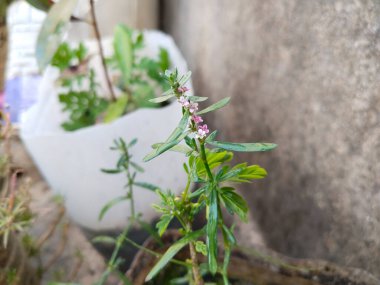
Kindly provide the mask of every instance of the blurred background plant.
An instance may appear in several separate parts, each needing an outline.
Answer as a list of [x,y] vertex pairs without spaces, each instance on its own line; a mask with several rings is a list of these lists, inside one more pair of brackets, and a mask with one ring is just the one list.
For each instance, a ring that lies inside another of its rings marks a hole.
[[[167,84],[160,75],[171,65],[167,49],[161,48],[157,59],[139,55],[139,50],[144,47],[144,38],[143,34],[124,25],[116,25],[113,40],[113,54],[110,58],[106,58],[99,25],[97,20],[94,1],[89,0],[89,17],[74,16],[77,0],[62,0],[52,6],[41,28],[38,38],[36,48],[37,63],[42,71],[49,63],[60,70],[60,79],[58,84],[62,87],[59,96],[59,100],[63,107],[63,111],[69,113],[69,120],[63,123],[62,127],[67,131],[72,131],[101,122],[110,122],[125,114],[138,108],[147,107],[152,108],[158,106],[147,101],[168,88]],[[70,21],[81,22],[90,25],[93,29],[101,63],[108,90],[100,90],[99,85],[99,76],[96,70],[89,63],[95,54],[89,54],[85,43],[81,42],[74,46],[68,42],[62,42],[63,38],[67,31]],[[116,71],[112,79],[110,69]]]
[[[94,68],[89,66],[89,62],[93,56],[82,42],[72,48],[68,42],[61,43],[51,61],[51,65],[59,69],[60,77],[58,84],[63,88],[58,97],[64,111],[69,112],[69,121],[62,124],[63,128],[69,132],[101,122],[109,123],[121,116],[136,109],[145,107],[153,108],[158,106],[147,101],[159,94],[169,86],[160,76],[170,65],[169,55],[166,49],[161,47],[158,60],[145,56],[138,56],[138,52],[144,45],[144,37],[142,33],[131,29],[124,25],[118,25],[115,29],[113,44],[114,54],[105,60],[106,68],[114,70],[110,88],[107,92],[108,96],[99,93],[98,76]],[[113,94],[115,88],[119,95]]]
[[33,249],[27,245],[28,236],[26,232],[32,220],[32,214],[29,209],[30,198],[27,184],[21,179],[22,171],[12,165],[9,142],[11,131],[11,127],[8,112],[0,111],[0,146],[1,150],[0,155],[0,247],[0,284],[22,284],[29,285],[39,284],[39,275],[36,268],[30,262],[29,258],[33,253]]

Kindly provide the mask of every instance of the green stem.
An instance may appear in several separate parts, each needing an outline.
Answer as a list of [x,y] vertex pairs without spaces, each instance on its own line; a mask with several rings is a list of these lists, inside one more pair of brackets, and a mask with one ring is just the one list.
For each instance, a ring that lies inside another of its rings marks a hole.
[[98,285],[104,285],[107,280],[109,275],[113,272],[115,268],[114,268],[116,263],[118,254],[125,239],[130,229],[130,226],[128,226],[122,233],[117,239],[115,248],[112,254],[111,258],[108,263],[108,267],[106,271],[102,274],[101,279],[95,284]]
[[187,182],[186,187],[183,194],[182,201],[185,202],[187,201],[188,195],[189,190],[191,181],[190,180],[190,175],[188,174]]
[[[134,175],[130,175],[129,166],[126,168],[126,172],[128,181],[128,195],[130,202],[130,206],[131,210],[130,214],[129,223],[122,233],[117,239],[115,248],[109,261],[107,270],[103,273],[100,280],[96,285],[103,285],[107,281],[109,274],[113,272],[115,269],[117,258],[124,241],[127,239],[127,235],[137,219],[135,211],[134,198],[133,191]],[[127,149],[123,149],[126,156],[129,157],[128,151]]]
[[127,173],[128,183],[128,193],[130,201],[131,212],[130,219],[131,224],[133,224],[135,220],[136,216],[135,209],[134,199],[133,186],[134,181],[128,169]]

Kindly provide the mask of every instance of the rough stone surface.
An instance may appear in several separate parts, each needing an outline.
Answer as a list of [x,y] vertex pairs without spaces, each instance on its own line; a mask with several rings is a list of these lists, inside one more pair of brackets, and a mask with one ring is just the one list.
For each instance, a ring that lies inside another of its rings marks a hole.
[[[79,227],[69,220],[62,206],[56,202],[51,190],[39,173],[20,140],[16,131],[11,141],[11,148],[14,165],[22,168],[27,177],[31,201],[30,205],[30,209],[34,216],[34,220],[29,233],[37,244],[42,240],[45,240],[42,245],[39,252],[40,260],[42,266],[46,272],[44,273],[41,284],[46,285],[53,281],[58,282],[72,282],[84,285],[93,284],[100,279],[101,275],[106,269],[106,265],[102,256],[98,253]],[[112,275],[107,284],[112,285],[119,284]]]
[[335,1],[318,0],[310,1],[299,0],[277,1],[272,0],[208,1],[164,0],[164,28],[173,34],[193,70],[195,89],[199,96],[208,96],[214,101],[226,96],[232,96],[232,102],[228,108],[209,119],[213,127],[220,128],[224,126],[223,139],[234,141],[263,141],[279,143],[279,148],[272,153],[239,155],[238,159],[261,164],[269,170],[269,176],[264,182],[256,183],[241,189],[251,205],[252,213],[264,235],[267,244],[275,250],[297,257],[323,258],[347,266],[360,267],[380,276],[380,82],[380,1],[355,0]]

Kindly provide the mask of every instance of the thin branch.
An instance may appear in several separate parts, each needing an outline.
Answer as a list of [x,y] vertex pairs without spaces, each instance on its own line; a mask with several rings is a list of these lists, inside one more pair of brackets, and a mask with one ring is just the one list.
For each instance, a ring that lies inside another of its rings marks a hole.
[[116,101],[116,97],[114,93],[109,73],[106,64],[106,62],[103,47],[101,42],[101,38],[98,25],[96,18],[95,11],[95,7],[94,0],[90,0],[90,9],[93,25],[94,30],[97,42],[100,55],[104,72],[110,94],[111,99],[112,101]]

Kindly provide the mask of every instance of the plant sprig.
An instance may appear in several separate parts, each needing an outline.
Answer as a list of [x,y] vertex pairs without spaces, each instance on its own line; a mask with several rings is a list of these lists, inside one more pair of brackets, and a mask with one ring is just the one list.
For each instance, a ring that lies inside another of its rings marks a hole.
[[105,204],[99,214],[99,220],[102,220],[110,209],[121,202],[130,201],[130,212],[128,225],[116,239],[108,236],[100,236],[95,238],[93,242],[100,242],[114,244],[115,248],[109,261],[108,260],[107,268],[96,285],[104,285],[110,274],[114,272],[118,274],[124,284],[131,284],[129,280],[118,270],[118,266],[124,261],[119,257],[119,253],[123,245],[128,239],[127,237],[132,227],[138,225],[146,230],[155,238],[160,242],[161,242],[158,236],[150,226],[141,219],[141,214],[136,212],[134,197],[134,185],[154,192],[158,187],[149,183],[136,181],[137,174],[142,172],[145,170],[132,160],[132,156],[129,150],[137,143],[137,139],[134,139],[127,144],[122,138],[115,140],[111,150],[118,151],[120,155],[115,168],[109,169],[102,169],[102,172],[109,174],[118,174],[125,173],[127,180],[126,188],[127,192],[123,196],[117,197]]
[[[188,89],[185,85],[191,76],[190,72],[181,76],[176,71],[165,71],[165,79],[170,83],[170,89],[160,97],[150,100],[155,103],[163,102],[175,97],[182,107],[182,118],[177,127],[164,142],[153,145],[153,151],[145,157],[143,161],[149,161],[169,150],[173,151],[182,152],[188,157],[188,163],[184,164],[184,168],[188,176],[188,182],[181,196],[177,197],[169,192],[157,191],[161,199],[161,204],[155,206],[156,210],[162,214],[157,226],[160,235],[164,234],[172,218],[177,218],[180,222],[184,236],[181,240],[171,246],[147,276],[146,281],[151,280],[170,260],[180,249],[187,245],[190,249],[193,272],[192,276],[194,284],[203,284],[203,279],[200,272],[197,257],[194,251],[207,255],[208,270],[214,275],[218,272],[222,275],[225,284],[229,284],[227,270],[232,248],[236,243],[233,230],[226,225],[223,216],[222,209],[224,208],[231,214],[235,214],[243,221],[247,221],[248,206],[244,198],[239,195],[233,185],[237,183],[247,183],[253,180],[263,178],[268,174],[261,166],[244,163],[231,166],[230,162],[233,157],[233,152],[249,152],[268,151],[274,149],[277,145],[270,143],[239,143],[223,142],[215,140],[217,132],[209,133],[208,125],[203,123],[203,119],[200,115],[220,109],[229,104],[230,98],[225,98],[200,111],[197,102],[207,101],[206,97],[187,96]],[[192,228],[195,217],[206,207],[207,225],[203,229],[194,232]],[[218,235],[220,231],[223,237],[224,259],[223,264],[218,264]],[[191,185],[199,185],[195,191],[190,192]],[[206,244],[201,241],[205,236]]]

